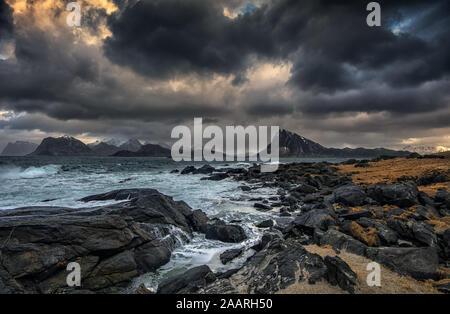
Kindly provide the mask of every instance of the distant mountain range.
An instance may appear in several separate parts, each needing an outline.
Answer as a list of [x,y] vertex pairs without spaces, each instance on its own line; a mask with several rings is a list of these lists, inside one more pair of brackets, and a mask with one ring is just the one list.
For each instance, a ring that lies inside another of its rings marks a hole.
[[324,157],[347,158],[371,158],[384,155],[397,156],[406,156],[411,153],[408,151],[398,151],[382,148],[369,149],[363,148],[345,148],[341,149],[337,148],[327,148],[311,140],[292,132],[285,130],[280,130],[279,143],[280,153],[280,157]]
[[24,156],[29,154],[33,152],[38,146],[37,144],[23,141],[17,141],[13,143],[9,142],[2,152],[1,155],[6,156]]
[[[104,156],[127,157],[171,157],[171,149],[157,144],[148,144],[142,145],[139,140],[133,139],[123,142],[114,139],[106,141],[97,141],[87,145],[74,137],[66,136],[57,138],[49,137],[44,139],[38,147],[36,144],[26,145],[22,142],[10,143],[5,149],[2,154],[14,152],[13,147],[17,147],[16,153],[19,147],[28,147],[28,151],[32,151],[29,155],[72,156]],[[384,155],[397,156],[407,156],[411,151],[398,151],[382,148],[369,149],[365,148],[328,148],[302,136],[286,130],[281,130],[279,139],[280,157],[326,157],[349,158],[371,158]],[[112,144],[112,143],[121,144],[118,146]],[[31,148],[35,148],[34,152]]]

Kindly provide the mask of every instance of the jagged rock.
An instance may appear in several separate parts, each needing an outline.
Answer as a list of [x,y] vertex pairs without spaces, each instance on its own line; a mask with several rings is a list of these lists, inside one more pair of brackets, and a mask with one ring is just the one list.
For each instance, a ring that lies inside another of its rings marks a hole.
[[238,243],[246,239],[247,237],[243,228],[237,225],[227,225],[220,221],[216,222],[206,225],[206,229],[205,234],[207,239],[212,239],[230,243]]
[[391,229],[385,225],[374,220],[368,218],[362,217],[357,220],[357,223],[362,226],[366,228],[370,227],[374,228],[378,231],[378,235],[381,241],[386,244],[391,245],[393,245],[397,243],[398,237],[396,233]]
[[189,220],[193,226],[194,231],[196,231],[205,233],[206,231],[206,224],[207,224],[209,220],[204,212],[200,210],[194,210],[191,215],[187,216]]
[[294,226],[299,227],[309,228],[311,230],[318,228],[325,231],[330,227],[335,225],[335,220],[330,216],[329,209],[321,208],[319,209],[314,209],[308,212],[300,214],[296,217],[293,223]]
[[243,250],[243,248],[239,248],[237,249],[233,249],[227,250],[224,252],[220,254],[220,259],[223,264],[226,264],[236,258],[242,254]]
[[269,205],[268,205],[260,203],[255,203],[254,206],[257,210],[262,211],[269,211],[273,208]]
[[196,171],[196,168],[193,166],[186,166],[181,172],[182,175],[188,174],[192,173]]
[[354,293],[355,288],[357,281],[357,276],[355,272],[350,268],[348,264],[343,261],[342,259],[337,256],[333,257],[327,255],[324,260],[325,264],[327,267],[327,272],[326,276],[329,283],[333,285],[339,285],[340,288],[351,293]]
[[[0,273],[0,292],[53,293],[119,292],[134,277],[144,272],[153,271],[169,261],[170,255],[177,243],[174,233],[178,233],[177,238],[182,235],[186,237],[197,227],[191,222],[192,210],[183,202],[176,202],[171,198],[151,189],[120,190],[88,197],[83,201],[114,199],[125,201],[114,205],[87,208],[30,207],[0,211],[0,243],[2,243]],[[82,289],[76,290],[67,286],[66,279],[67,274],[66,267],[69,262],[79,262],[82,274]]]
[[[286,241],[280,238],[274,238],[260,251],[248,259],[245,265],[238,271],[228,278],[220,279],[207,286],[196,291],[198,293],[235,293],[239,292],[263,294],[273,293],[287,288],[295,283],[302,282],[313,284],[325,276],[327,269],[322,259],[319,255],[310,253],[302,246],[298,243],[290,240]],[[240,290],[235,290],[237,286]]]
[[348,220],[356,220],[365,217],[365,218],[369,218],[373,216],[371,212],[367,210],[361,210],[361,211],[345,214],[340,215],[340,217],[345,219]]
[[396,272],[405,275],[409,275],[416,279],[422,280],[431,279],[437,279],[437,271],[439,260],[436,249],[430,247],[424,248],[395,248],[386,247],[384,248],[369,248],[367,251],[367,257],[387,266]]
[[268,220],[263,221],[257,224],[256,223],[256,227],[261,228],[269,228],[273,226],[274,224],[273,220],[272,219],[268,219]]
[[169,278],[159,284],[157,292],[159,294],[171,294],[186,293],[190,293],[194,292],[200,288],[205,286],[209,283],[213,282],[216,278],[210,268],[206,265],[201,265],[203,266],[194,267],[183,273]]
[[366,204],[371,201],[360,187],[354,184],[349,184],[351,185],[346,185],[338,188],[333,191],[334,200],[335,202],[350,206],[361,206]]
[[224,173],[218,173],[214,174],[210,175],[212,176],[201,178],[201,180],[207,180],[216,181],[220,181],[225,179],[228,178],[228,174]]
[[353,237],[349,236],[336,230],[330,229],[320,238],[320,245],[324,245],[328,244],[335,248],[340,249],[340,250],[344,249],[351,253],[364,256],[366,252],[367,246],[359,241],[354,239]]
[[396,205],[400,207],[409,207],[418,204],[418,196],[419,192],[416,185],[411,182],[403,184],[372,184],[367,187],[367,195],[382,205],[388,204],[391,205]]

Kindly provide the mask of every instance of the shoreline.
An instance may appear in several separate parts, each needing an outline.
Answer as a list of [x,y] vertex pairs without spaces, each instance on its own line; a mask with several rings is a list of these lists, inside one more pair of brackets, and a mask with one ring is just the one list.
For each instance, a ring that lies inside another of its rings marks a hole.
[[[449,260],[449,193],[438,191],[439,187],[448,186],[448,160],[420,159],[420,163],[428,165],[421,174],[409,163],[418,163],[419,159],[396,158],[368,162],[360,161],[331,164],[325,162],[280,164],[280,169],[274,173],[260,173],[257,167],[215,169],[207,164],[200,168],[186,167],[179,175],[204,174],[203,180],[222,180],[228,178],[244,183],[240,188],[243,192],[260,187],[276,188],[278,192],[276,197],[253,199],[256,210],[279,212],[279,218],[255,222],[256,227],[266,230],[260,243],[251,248],[256,253],[247,259],[242,268],[214,274],[207,266],[197,267],[161,282],[158,293],[340,293],[345,292],[368,293],[428,293],[447,292],[450,281]],[[219,240],[239,243],[247,236],[238,222],[210,220],[201,210],[193,210],[182,201],[175,202],[170,198],[152,189],[132,189],[85,197],[85,201],[123,198],[123,203],[87,209],[36,207],[8,210],[0,213],[0,241],[3,245],[0,270],[0,290],[8,292],[41,293],[121,293],[130,280],[141,274],[158,268],[170,259],[170,246],[175,244],[167,226],[175,226],[188,235],[193,231],[204,233]],[[378,261],[390,280],[403,283],[400,288],[391,285],[371,290],[364,286],[362,261]],[[64,265],[75,259],[81,259],[88,275],[88,284],[81,289],[68,289],[64,281]],[[114,236],[110,240],[121,244],[111,249],[106,236],[102,244],[86,249],[83,245],[90,241],[80,230],[93,229],[93,238],[106,224]],[[387,163],[404,164],[415,171],[414,175],[398,169],[404,176],[393,177]],[[223,251],[220,258],[224,264],[243,254],[243,249]],[[71,221],[81,225],[69,242],[62,235]],[[152,234],[152,229],[165,230],[171,243],[161,243]],[[388,172],[392,178],[382,183],[382,169]],[[18,216],[26,216],[25,225],[14,221]],[[141,286],[135,293],[151,293],[146,287]],[[276,280],[266,278],[269,271],[278,275]],[[69,245],[70,249],[58,251],[58,244]],[[50,256],[36,267],[41,254]],[[411,263],[411,257],[416,262],[426,262],[426,267]],[[46,219],[51,216],[57,227],[52,226]],[[430,169],[446,178],[428,174]],[[437,192],[430,195],[426,193],[430,187]],[[167,203],[173,215],[165,213]],[[363,182],[362,177],[379,180]],[[447,165],[447,169],[440,169],[436,164]],[[121,235],[117,241],[117,232]]]

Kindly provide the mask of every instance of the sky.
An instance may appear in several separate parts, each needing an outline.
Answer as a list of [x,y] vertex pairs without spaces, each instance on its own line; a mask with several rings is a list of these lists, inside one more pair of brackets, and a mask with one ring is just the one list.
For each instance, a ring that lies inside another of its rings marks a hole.
[[194,117],[202,117],[204,122],[219,125],[277,125],[330,147],[376,147],[399,148],[409,145],[450,146],[450,2],[446,0],[399,0],[379,1],[381,8],[381,27],[368,27],[366,21],[368,0],[78,0],[81,7],[81,27],[69,27],[66,22],[68,0],[0,0],[0,150],[10,141],[23,140],[39,143],[46,136],[72,135],[86,142],[112,138],[136,138],[154,143],[169,143],[172,128],[177,125],[192,125]]

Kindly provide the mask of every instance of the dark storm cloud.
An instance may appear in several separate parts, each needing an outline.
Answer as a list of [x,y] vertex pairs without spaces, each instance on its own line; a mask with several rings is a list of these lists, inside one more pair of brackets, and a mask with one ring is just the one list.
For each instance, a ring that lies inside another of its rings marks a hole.
[[[450,35],[449,1],[402,0],[380,1],[382,10],[382,27],[367,27],[366,21],[368,1],[354,0],[341,1],[335,0],[257,0],[253,1],[233,0],[114,0],[120,10],[108,16],[104,9],[91,9],[83,14],[84,31],[94,35],[105,18],[112,33],[99,48],[75,43],[70,30],[57,36],[49,32],[17,23],[18,32],[13,29],[10,8],[0,0],[0,39],[6,34],[15,40],[15,58],[0,61],[0,109],[34,114],[33,120],[22,119],[15,122],[16,129],[39,128],[48,132],[65,130],[62,124],[54,123],[39,127],[40,115],[70,122],[77,120],[87,123],[70,125],[70,132],[91,130],[95,135],[100,133],[95,120],[102,120],[102,129],[118,126],[122,120],[127,125],[119,131],[128,134],[143,132],[141,121],[168,121],[167,125],[192,120],[193,116],[210,117],[215,121],[239,119],[254,123],[259,119],[282,121],[297,113],[304,119],[322,117],[325,125],[328,117],[341,114],[387,112],[383,125],[408,130],[430,127],[429,121],[439,121],[435,127],[450,127],[450,122],[442,111],[449,107],[450,46],[447,42]],[[256,88],[247,75],[263,62],[292,65],[285,87],[278,82],[269,87]],[[158,89],[157,85],[179,78],[192,82],[192,90]],[[208,85],[216,78],[215,73],[230,79],[228,84],[206,91],[193,85]],[[418,114],[426,115],[428,122],[398,117]],[[224,7],[240,13],[234,20],[223,15]],[[2,122],[0,128],[7,128],[13,122]],[[341,132],[343,126],[333,125],[335,132]],[[360,130],[377,130],[355,125]],[[278,92],[280,88],[290,89],[287,93]],[[249,1],[255,5],[244,10]],[[311,123],[310,128],[321,127]]]
[[11,35],[13,29],[12,10],[9,6],[5,1],[0,1],[0,41],[6,39],[8,39]]

